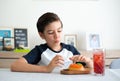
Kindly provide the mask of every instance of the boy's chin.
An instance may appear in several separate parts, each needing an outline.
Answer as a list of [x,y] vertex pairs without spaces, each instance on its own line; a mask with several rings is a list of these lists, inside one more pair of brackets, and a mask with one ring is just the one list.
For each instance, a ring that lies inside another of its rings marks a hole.
[[53,43],[57,44],[60,44],[60,41],[56,41]]

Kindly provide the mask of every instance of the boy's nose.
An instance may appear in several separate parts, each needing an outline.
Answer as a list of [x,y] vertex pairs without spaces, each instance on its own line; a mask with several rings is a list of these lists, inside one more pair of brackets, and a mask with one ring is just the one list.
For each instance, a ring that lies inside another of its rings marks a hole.
[[58,38],[58,33],[56,31],[54,37],[57,38]]

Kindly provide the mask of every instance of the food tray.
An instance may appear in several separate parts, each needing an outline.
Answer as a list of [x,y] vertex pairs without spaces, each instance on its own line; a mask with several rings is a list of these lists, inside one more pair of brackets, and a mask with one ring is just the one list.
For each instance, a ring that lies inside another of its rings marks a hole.
[[91,69],[90,68],[86,68],[83,70],[81,70],[77,71],[79,70],[74,70],[64,69],[59,72],[62,74],[70,75],[75,74],[90,74],[91,73]]

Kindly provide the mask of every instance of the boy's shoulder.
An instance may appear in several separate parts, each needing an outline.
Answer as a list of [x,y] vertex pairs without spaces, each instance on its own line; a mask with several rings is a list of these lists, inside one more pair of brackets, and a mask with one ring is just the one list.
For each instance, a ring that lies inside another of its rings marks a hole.
[[43,51],[47,49],[48,47],[46,43],[38,45],[36,45],[35,48],[36,49]]
[[72,45],[63,43],[62,44],[61,42],[63,49],[67,49],[67,50],[72,52],[74,54],[80,54],[78,50]]
[[61,43],[63,48],[70,49],[75,49],[75,47],[74,46],[69,44]]
[[[75,50],[77,49],[73,46],[69,44],[61,43],[62,48],[65,49],[72,51],[70,50]],[[48,47],[48,45],[45,43],[43,44],[38,45],[34,48],[40,49],[38,50],[44,51],[48,48],[50,49],[52,48]]]

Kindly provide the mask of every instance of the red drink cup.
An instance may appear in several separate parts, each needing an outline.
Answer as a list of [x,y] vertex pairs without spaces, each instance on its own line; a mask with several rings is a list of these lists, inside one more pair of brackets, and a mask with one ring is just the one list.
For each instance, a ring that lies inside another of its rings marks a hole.
[[94,63],[93,61],[94,65],[94,71],[95,75],[104,75],[105,69],[105,54],[103,49],[95,49],[93,52],[93,59]]

